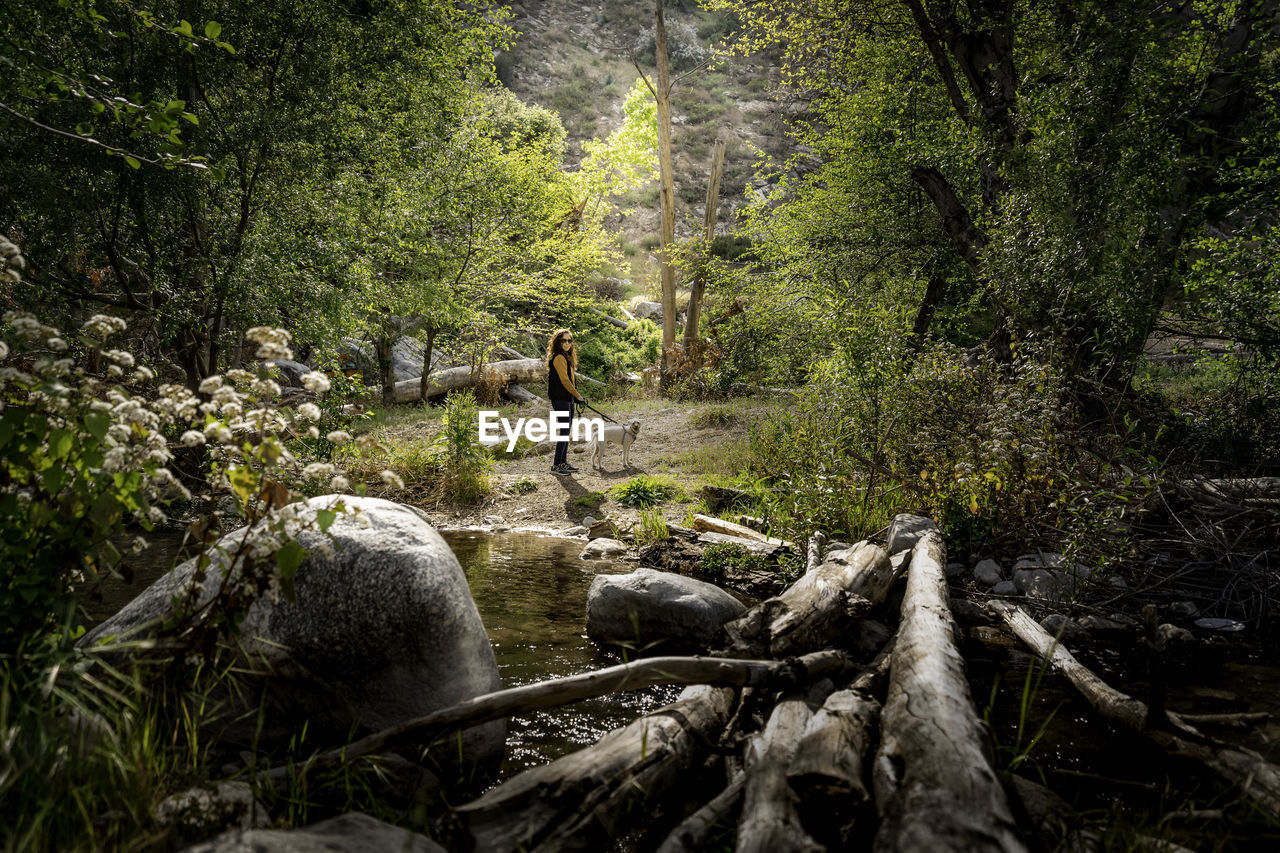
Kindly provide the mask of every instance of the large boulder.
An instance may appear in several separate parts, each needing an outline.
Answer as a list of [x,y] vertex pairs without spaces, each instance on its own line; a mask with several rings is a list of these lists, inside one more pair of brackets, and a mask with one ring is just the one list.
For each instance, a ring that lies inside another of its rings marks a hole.
[[[311,552],[295,573],[296,603],[262,597],[246,612],[240,638],[252,662],[264,662],[273,675],[266,683],[282,685],[270,694],[283,716],[269,721],[286,732],[302,717],[329,733],[380,730],[501,687],[495,658],[461,567],[447,544],[416,509],[377,498],[332,495],[309,499],[299,509],[303,513],[341,502],[349,509],[330,526],[332,556],[321,555],[328,538],[317,532],[302,532],[298,541]],[[195,583],[196,559],[183,563],[82,639],[81,645],[136,632],[169,611],[175,598],[186,597]],[[463,736],[463,758],[489,766],[500,762],[505,746],[505,723],[500,721],[467,730]],[[242,527],[214,545],[208,577],[195,598],[198,607],[212,600],[222,582],[230,557],[247,533]]]
[[717,586],[682,575],[648,569],[641,569],[624,575],[597,575],[588,591],[587,612],[587,634],[599,642],[646,648],[650,647],[706,649],[714,642],[722,625],[745,612],[745,606]]
[[663,307],[661,302],[654,302],[642,301],[635,304],[632,309],[633,315],[640,319],[646,319],[661,323],[663,315]]

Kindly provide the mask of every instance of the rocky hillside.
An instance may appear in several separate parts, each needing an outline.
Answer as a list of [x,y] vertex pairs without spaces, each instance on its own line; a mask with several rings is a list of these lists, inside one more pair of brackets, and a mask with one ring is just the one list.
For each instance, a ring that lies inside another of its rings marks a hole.
[[[777,73],[768,56],[713,58],[713,49],[730,35],[736,23],[732,17],[706,11],[692,0],[668,6],[666,20],[674,77],[687,72],[672,94],[674,175],[677,200],[677,236],[686,236],[701,228],[713,146],[718,135],[726,140],[726,164],[722,183],[719,227],[723,233],[752,189],[754,165],[761,156],[784,158],[790,148],[783,121],[784,107],[774,96]],[[519,38],[511,51],[498,57],[499,76],[521,99],[558,111],[569,134],[569,160],[580,158],[582,141],[608,134],[621,123],[623,99],[638,75],[630,56],[635,53],[648,74],[653,75],[653,3],[626,0],[519,0],[510,4]],[[657,286],[655,251],[658,241],[658,187],[657,181],[622,198],[613,224],[621,231],[621,249],[629,267],[617,272],[634,281],[639,292],[655,293]]]

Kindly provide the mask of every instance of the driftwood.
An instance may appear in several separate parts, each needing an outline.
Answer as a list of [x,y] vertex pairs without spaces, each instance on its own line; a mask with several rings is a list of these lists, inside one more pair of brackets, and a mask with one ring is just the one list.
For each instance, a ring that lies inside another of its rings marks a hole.
[[1229,509],[1264,509],[1280,507],[1280,477],[1238,478],[1211,478],[1196,477],[1174,483],[1175,488],[1188,498],[1198,503]]
[[784,656],[823,647],[847,627],[852,618],[883,599],[898,574],[882,548],[863,541],[850,550],[846,563],[824,563],[805,575],[780,595],[762,602],[741,617],[725,625],[730,653],[748,656]]
[[807,833],[801,823],[796,801],[788,785],[787,769],[794,757],[804,731],[814,716],[809,697],[798,691],[785,696],[776,703],[763,731],[749,739],[745,764],[746,782],[736,848],[739,853],[772,853],[779,850],[798,851],[818,851],[822,849]]
[[1222,743],[1200,733],[1182,716],[1166,710],[1160,723],[1167,728],[1155,728],[1148,725],[1148,708],[1146,704],[1111,687],[1081,663],[1020,608],[1006,602],[997,600],[988,602],[988,608],[999,615],[1018,638],[1055,669],[1065,675],[1096,711],[1108,718],[1142,734],[1172,754],[1200,762],[1243,790],[1245,794],[1273,815],[1280,815],[1280,770],[1256,752]]
[[657,849],[656,853],[690,853],[707,849],[711,835],[717,825],[727,820],[738,807],[743,794],[746,777],[745,773],[737,773],[722,792],[675,828]]
[[693,525],[695,530],[754,540],[777,547],[795,548],[790,542],[766,535],[749,527],[702,514],[694,514]]
[[738,546],[751,552],[771,559],[780,556],[786,549],[776,545],[767,544],[759,540],[712,532],[699,532],[696,540],[704,544],[730,544]]
[[955,624],[950,612],[944,568],[946,552],[940,534],[934,529],[923,536],[912,551],[899,629],[891,657],[890,684],[881,719],[881,745],[875,761],[875,796],[882,819],[874,844],[877,851],[991,850],[1020,851],[1025,849],[1017,836],[1012,811],[985,752],[986,737],[974,711],[961,656],[955,645]]
[[456,810],[475,842],[475,849],[486,851],[541,850],[599,850],[601,836],[617,836],[649,814],[646,807],[701,762],[707,745],[728,721],[734,690],[702,686],[687,688],[676,702],[604,736],[598,743],[548,764],[527,770]]
[[[585,699],[658,685],[691,684],[778,688],[842,671],[849,666],[848,659],[838,651],[822,651],[789,661],[757,661],[702,657],[658,657],[622,664],[605,669],[484,694],[362,738],[349,745],[322,753],[308,762],[305,769],[333,766],[373,753],[384,752],[406,745],[427,742],[445,733],[520,714],[557,707]],[[270,770],[270,778],[285,777],[287,767]]]

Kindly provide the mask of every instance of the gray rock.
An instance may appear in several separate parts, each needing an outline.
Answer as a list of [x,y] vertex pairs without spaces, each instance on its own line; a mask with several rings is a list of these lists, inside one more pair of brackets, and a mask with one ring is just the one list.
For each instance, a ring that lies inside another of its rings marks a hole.
[[1064,572],[1041,569],[1022,569],[1014,572],[1013,582],[1019,593],[1031,597],[1057,602],[1069,598],[1073,590],[1072,577]]
[[744,605],[715,585],[677,574],[649,569],[640,569],[627,575],[597,575],[590,586],[587,603],[586,624],[588,635],[600,642],[648,647],[660,642],[681,647],[707,648],[715,638],[721,626],[745,612]]
[[1082,625],[1061,614],[1051,614],[1041,621],[1041,626],[1052,636],[1068,647],[1086,641],[1089,637],[1088,633]]
[[994,559],[984,559],[974,567],[973,576],[976,582],[985,587],[991,587],[999,583],[1003,578],[1003,572],[999,564]]
[[1079,620],[1079,625],[1091,634],[1102,636],[1107,635],[1115,636],[1128,633],[1129,628],[1119,622],[1096,615],[1090,614],[1083,617]]
[[[283,706],[269,718],[274,733],[287,736],[302,718],[328,733],[339,731],[344,738],[353,726],[363,731],[380,730],[501,687],[495,658],[460,565],[450,549],[420,511],[380,498],[329,495],[306,500],[307,508],[326,508],[341,500],[348,509],[331,526],[332,543],[321,533],[303,532],[299,543],[312,552],[295,574],[296,603],[263,597],[250,607],[243,622],[241,640],[248,652],[283,676],[273,698]],[[189,560],[164,576],[117,613],[82,638],[81,645],[132,632],[169,610],[175,596],[185,597],[195,584],[196,559]],[[468,761],[500,763],[505,747],[505,722],[470,729],[463,735],[463,757]],[[195,595],[198,607],[214,599],[232,554],[248,532],[243,528],[224,537],[212,550],[208,578]],[[333,556],[327,559],[318,550],[332,544]]]
[[661,302],[638,302],[631,311],[637,318],[653,320],[655,322],[661,322],[663,315],[663,307]]
[[1199,616],[1199,611],[1197,606],[1191,601],[1179,601],[1169,605],[1167,613],[1168,618],[1183,621],[1188,621],[1193,620]]
[[887,552],[891,555],[913,548],[919,539],[929,530],[936,530],[937,526],[931,518],[910,514],[898,514],[890,523],[887,535]]
[[1107,583],[1111,588],[1127,589],[1128,585],[1125,579],[1117,575],[1113,575],[1107,579]]
[[1167,623],[1158,625],[1157,632],[1158,639],[1170,650],[1185,648],[1196,645],[1195,636],[1187,629]]
[[599,520],[594,520],[588,525],[584,520],[584,526],[588,526],[588,538],[592,540],[607,538],[611,538],[615,535],[614,528],[614,521],[607,517]]
[[588,528],[578,525],[566,529],[562,531],[562,535],[571,537],[584,536],[588,533]]
[[985,608],[978,604],[963,598],[953,598],[951,602],[952,612],[958,622],[972,625],[976,624],[983,625],[992,624],[994,620]]
[[615,538],[595,538],[586,545],[580,555],[580,559],[601,559],[615,557],[627,552],[627,545]]
[[186,848],[185,853],[383,853],[390,850],[399,853],[444,853],[445,849],[425,836],[381,821],[361,813],[349,813],[300,829],[286,830],[253,829],[228,832],[209,841]]
[[1012,581],[1001,581],[988,590],[991,594],[999,596],[1009,596],[1018,594],[1020,592]]
[[266,362],[267,365],[277,368],[280,384],[292,387],[302,387],[302,376],[312,371],[307,365],[294,361],[281,359]]
[[1227,633],[1232,633],[1244,631],[1247,626],[1243,623],[1232,619],[1211,617],[1196,620],[1194,624],[1197,627],[1206,630]]
[[961,578],[967,571],[967,566],[961,562],[948,562],[944,569],[946,577],[950,579]]
[[228,829],[249,829],[269,826],[271,821],[264,806],[256,800],[249,784],[241,781],[223,781],[209,787],[197,787],[168,797],[155,807],[154,814],[157,825],[182,837],[205,838]]
[[1050,552],[1038,552],[1019,556],[1012,571],[1036,569],[1047,569],[1071,574],[1078,578],[1086,578],[1092,574],[1093,569],[1083,562],[1073,561],[1060,553]]

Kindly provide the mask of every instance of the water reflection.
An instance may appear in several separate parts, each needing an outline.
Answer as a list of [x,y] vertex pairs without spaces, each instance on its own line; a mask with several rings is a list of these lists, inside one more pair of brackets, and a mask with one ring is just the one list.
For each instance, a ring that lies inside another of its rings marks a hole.
[[[580,560],[583,542],[533,533],[490,534],[474,531],[456,531],[442,534],[461,562],[493,647],[505,688],[606,667],[621,662],[619,657],[604,654],[585,635],[586,595],[595,574],[630,572],[634,566],[607,560]],[[680,693],[677,687],[647,689],[580,702],[567,707],[511,719],[504,776],[546,762],[598,740],[601,735],[673,700]]]

